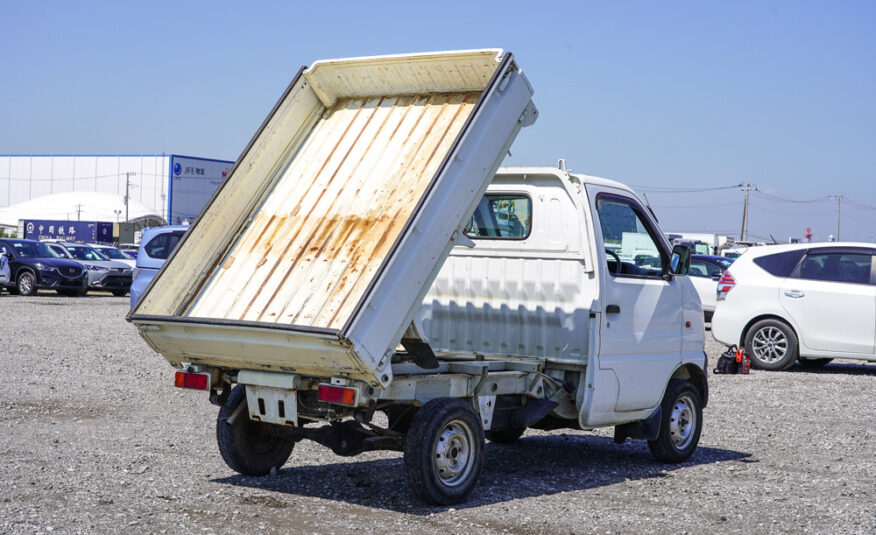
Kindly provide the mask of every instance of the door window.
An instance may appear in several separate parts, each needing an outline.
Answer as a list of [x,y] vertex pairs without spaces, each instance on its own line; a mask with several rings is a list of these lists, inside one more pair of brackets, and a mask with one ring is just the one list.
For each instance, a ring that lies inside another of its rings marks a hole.
[[867,254],[841,253],[824,253],[822,254],[809,254],[801,263],[796,274],[797,278],[812,280],[864,284],[870,284],[872,256]]
[[656,233],[648,226],[640,208],[627,199],[608,195],[601,195],[597,200],[597,207],[607,259],[609,273],[619,276],[656,277],[662,276],[662,267],[666,262],[667,255],[661,250],[655,237]]

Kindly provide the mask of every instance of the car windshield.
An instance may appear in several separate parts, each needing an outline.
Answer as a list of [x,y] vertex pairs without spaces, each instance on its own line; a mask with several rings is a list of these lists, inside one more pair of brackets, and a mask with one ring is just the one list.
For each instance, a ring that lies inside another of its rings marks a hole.
[[25,242],[11,242],[15,255],[22,258],[60,258],[60,256],[43,243]]
[[78,260],[97,261],[105,261],[109,259],[96,250],[90,247],[78,246],[66,246],[67,250],[72,254],[74,258]]
[[111,259],[118,260],[132,260],[133,258],[127,255],[121,251],[117,249],[113,248],[99,248],[99,252]]

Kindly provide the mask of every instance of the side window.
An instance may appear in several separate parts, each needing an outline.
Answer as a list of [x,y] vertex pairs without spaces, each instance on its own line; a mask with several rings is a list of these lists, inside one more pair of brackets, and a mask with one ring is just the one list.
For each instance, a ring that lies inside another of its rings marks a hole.
[[144,250],[149,257],[156,259],[167,259],[181,238],[181,234],[171,233],[167,233],[154,237],[149,243],[145,245]]
[[805,251],[803,250],[796,250],[787,252],[772,254],[756,258],[752,261],[760,267],[772,275],[779,277],[789,277],[798,264]]
[[608,271],[614,275],[621,275],[651,277],[661,277],[662,267],[666,259],[655,238],[656,233],[646,224],[640,208],[627,199],[602,194],[597,200],[597,207],[608,264]]
[[868,284],[870,280],[872,256],[865,254],[839,253],[827,253],[823,254],[813,254],[807,255],[800,265],[796,276],[802,279],[864,284]]
[[532,226],[532,201],[528,196],[519,194],[486,194],[479,203],[465,231],[466,236],[475,239],[510,239],[522,240],[529,236]]

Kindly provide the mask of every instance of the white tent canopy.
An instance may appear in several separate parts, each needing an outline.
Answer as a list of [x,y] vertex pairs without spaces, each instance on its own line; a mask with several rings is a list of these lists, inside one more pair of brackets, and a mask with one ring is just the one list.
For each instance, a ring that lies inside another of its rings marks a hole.
[[[33,220],[97,221],[108,222],[125,221],[125,204],[122,196],[98,192],[66,192],[40,197],[9,206],[0,208],[0,227],[17,227],[19,220]],[[129,222],[153,222],[153,224],[164,224],[160,214],[138,202],[130,201],[127,210]]]

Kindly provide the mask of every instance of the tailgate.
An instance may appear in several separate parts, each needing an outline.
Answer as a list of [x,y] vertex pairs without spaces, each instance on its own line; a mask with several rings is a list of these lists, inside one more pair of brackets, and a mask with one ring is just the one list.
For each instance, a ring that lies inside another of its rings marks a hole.
[[320,61],[297,76],[238,161],[231,174],[128,316],[152,347],[171,361],[201,362],[220,366],[286,370],[323,376],[343,375],[385,385],[392,378],[387,362],[445,258],[520,128],[536,120],[531,87],[511,56],[498,50],[469,51]]

